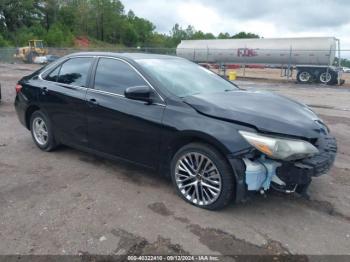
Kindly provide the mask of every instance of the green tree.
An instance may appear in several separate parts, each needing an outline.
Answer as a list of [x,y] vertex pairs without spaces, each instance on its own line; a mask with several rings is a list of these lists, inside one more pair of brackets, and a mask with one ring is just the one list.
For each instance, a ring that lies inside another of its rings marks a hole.
[[36,22],[40,16],[40,14],[37,9],[39,2],[38,0],[16,0],[18,1],[10,0],[2,0],[0,3],[0,21],[3,27],[7,30],[11,32],[15,31],[19,28],[23,26],[29,26]]
[[243,32],[240,32],[232,36],[231,38],[241,39],[244,38],[260,38],[260,36],[256,34],[252,33],[247,32],[249,33],[247,33],[242,31]]
[[16,37],[15,35],[16,46],[27,46],[29,40],[37,38],[33,32],[32,32],[31,28],[28,28],[24,26],[17,30],[16,31]]
[[189,39],[193,39],[195,34],[197,33],[196,28],[195,30],[194,26],[190,25],[188,25],[186,29],[184,31],[185,35],[186,33],[186,38]]
[[95,30],[95,37],[100,40],[103,41],[115,42],[119,38],[122,33],[118,24],[122,24],[122,20],[125,19],[124,11],[124,7],[119,0],[90,0],[91,7],[92,19],[95,23],[90,24],[91,28]]
[[59,12],[59,8],[60,0],[45,0],[41,1],[37,8],[40,12],[42,17],[41,21],[47,32],[50,28],[54,23],[56,23],[58,16]]
[[18,44],[18,37],[20,37],[17,32],[21,27],[29,27],[35,24],[40,20],[41,16],[37,6],[41,5],[39,0],[16,0],[18,1],[10,0],[2,0],[0,3],[0,28],[3,33],[5,37],[12,41],[16,44]]
[[[58,12],[58,15],[57,20],[60,24],[64,24],[67,28],[69,28],[71,32],[74,32],[78,34],[83,34],[87,33],[87,9],[84,9],[84,6],[82,2],[80,7],[77,3],[71,3],[73,4],[65,5],[61,6]],[[75,15],[79,12],[79,16]]]
[[174,47],[178,45],[181,41],[181,40],[185,40],[189,38],[188,37],[186,31],[182,29],[182,28],[179,24],[175,24],[170,32],[170,36],[171,46]]
[[150,42],[151,37],[155,28],[155,26],[149,21],[145,19],[134,16],[130,17],[128,14],[128,20],[130,24],[130,25],[134,30],[137,36],[137,43],[138,45],[149,44]]
[[136,32],[134,28],[129,24],[125,30],[123,34],[123,44],[124,44],[129,47],[135,46],[136,42],[137,44],[138,37]]
[[215,39],[216,37],[211,33],[205,33],[205,39]]
[[[132,47],[140,46],[145,47],[176,47],[182,40],[193,39],[214,39],[216,38],[212,33],[196,30],[193,25],[189,25],[184,29],[178,24],[174,25],[169,34],[158,34],[154,25],[151,21],[138,16],[131,10],[126,14],[124,10],[124,6],[120,0],[0,0],[0,28],[2,45],[8,44],[17,45],[26,45],[29,39],[44,39],[50,45],[56,46],[73,45],[74,36],[80,37],[82,36],[90,38],[91,40],[103,45],[102,41],[111,44],[120,44]],[[227,33],[220,33],[217,38],[222,39],[227,38],[258,38],[259,36],[252,33],[241,32],[232,36]]]
[[341,65],[345,67],[349,67],[350,69],[350,60],[348,59],[341,59]]
[[8,42],[0,33],[0,47],[6,47],[10,46],[9,40]]
[[[350,60],[345,58],[342,58],[341,61],[341,66],[344,67],[350,67]],[[338,66],[339,64],[338,65],[339,58],[337,57],[335,57],[333,64],[334,66]]]
[[227,33],[219,33],[218,37],[216,38],[221,39],[227,39],[231,38],[230,34],[226,32]]
[[66,27],[58,23],[56,23],[51,26],[44,39],[48,46],[56,47],[60,47],[71,46],[73,43],[74,37]]
[[167,48],[172,47],[170,42],[170,38],[168,35],[164,34],[160,34],[156,32],[154,32],[151,36],[149,40],[148,45],[150,47],[163,48]]

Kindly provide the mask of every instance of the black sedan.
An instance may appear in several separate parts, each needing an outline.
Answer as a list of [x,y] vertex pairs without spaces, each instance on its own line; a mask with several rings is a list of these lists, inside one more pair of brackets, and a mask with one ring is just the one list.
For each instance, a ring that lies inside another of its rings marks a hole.
[[91,53],[76,53],[62,58],[20,80],[16,87],[15,107],[20,121],[31,133],[34,141],[41,150],[50,151],[62,144],[110,158],[123,159],[156,170],[165,175],[170,175],[177,192],[186,201],[201,208],[212,209],[222,208],[231,202],[244,200],[249,192],[259,191],[263,193],[271,188],[288,193],[295,191],[305,195],[312,178],[326,173],[333,163],[336,153],[336,143],[325,124],[305,105],[269,92],[243,90],[212,72],[184,59],[170,56],[143,54]]

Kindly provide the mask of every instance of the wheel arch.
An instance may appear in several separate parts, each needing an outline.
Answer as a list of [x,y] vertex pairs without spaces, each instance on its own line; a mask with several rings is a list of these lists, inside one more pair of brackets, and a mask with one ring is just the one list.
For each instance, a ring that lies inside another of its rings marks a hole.
[[202,132],[194,131],[180,131],[177,135],[164,145],[161,155],[161,160],[158,167],[159,172],[165,175],[170,177],[170,169],[169,164],[176,153],[180,148],[190,143],[196,142],[206,144],[212,147],[218,151],[221,155],[225,157],[229,154],[229,150],[219,141],[213,137],[209,135]]
[[231,152],[219,141],[215,138],[205,133],[196,131],[182,131],[168,144],[169,154],[168,156],[170,160],[171,160],[175,153],[182,147],[187,144],[195,142],[207,144],[213,147],[217,150],[224,156],[225,156]]
[[36,111],[40,110],[41,108],[37,105],[31,105],[26,109],[25,116],[25,124],[27,129],[30,130],[30,119],[32,114]]

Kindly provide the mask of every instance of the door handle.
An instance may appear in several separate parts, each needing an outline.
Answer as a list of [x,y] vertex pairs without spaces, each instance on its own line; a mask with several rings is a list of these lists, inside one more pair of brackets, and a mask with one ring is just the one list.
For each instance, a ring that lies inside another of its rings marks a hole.
[[88,102],[89,106],[94,107],[92,106],[97,106],[98,104],[97,100],[93,98],[91,100],[90,98]]
[[49,91],[47,87],[43,87],[41,90],[42,95],[44,95],[48,94]]

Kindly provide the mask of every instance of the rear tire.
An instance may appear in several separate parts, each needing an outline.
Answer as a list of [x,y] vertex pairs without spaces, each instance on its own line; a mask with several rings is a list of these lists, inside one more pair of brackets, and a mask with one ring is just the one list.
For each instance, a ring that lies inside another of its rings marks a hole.
[[335,78],[337,78],[335,73],[331,71],[328,71],[328,74],[327,71],[322,72],[319,76],[319,81],[324,84],[330,85],[335,84],[337,79]]
[[57,147],[57,144],[55,140],[53,131],[51,123],[48,117],[42,111],[38,110],[38,111],[33,112],[30,119],[30,129],[32,136],[33,139],[36,145],[42,150],[47,152],[51,151]]
[[310,83],[312,80],[312,74],[308,71],[304,70],[297,72],[297,81],[300,83],[307,84],[305,83]]
[[187,202],[191,204],[204,209],[213,210],[221,209],[228,205],[233,199],[235,188],[235,181],[232,169],[224,157],[216,149],[209,145],[201,143],[191,143],[184,146],[177,151],[171,162],[171,178],[178,194]]

